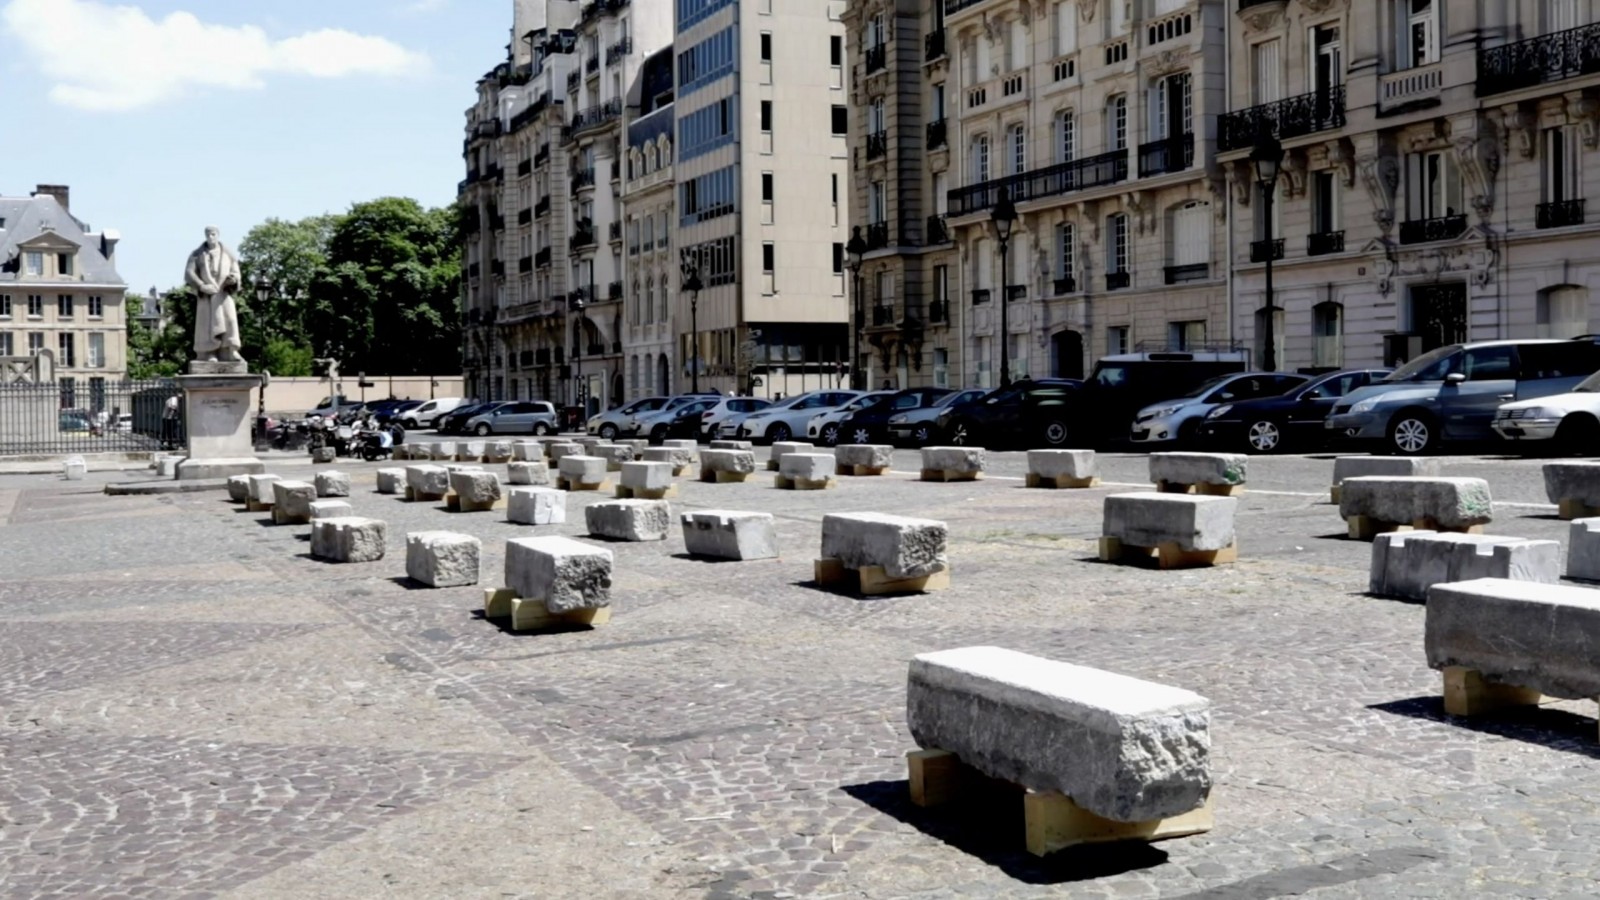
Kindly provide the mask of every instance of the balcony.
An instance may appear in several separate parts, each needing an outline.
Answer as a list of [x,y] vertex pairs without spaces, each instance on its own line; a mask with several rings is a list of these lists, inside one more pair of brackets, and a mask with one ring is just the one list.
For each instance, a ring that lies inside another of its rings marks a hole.
[[609,46],[607,50],[607,65],[618,65],[633,49],[631,38],[625,37]]
[[932,215],[927,217],[925,225],[924,243],[928,245],[948,243],[951,239],[947,223],[943,215]]
[[1379,105],[1381,109],[1388,110],[1401,106],[1438,101],[1442,92],[1444,68],[1442,63],[1434,63],[1426,66],[1415,67],[1380,76],[1379,83]]
[[947,146],[947,120],[942,118],[928,123],[926,127],[926,149],[931,150]]
[[612,221],[608,227],[608,237],[610,242],[621,242],[623,234],[621,221]]
[[594,357],[604,355],[606,351],[606,345],[602,342],[589,342],[586,346],[585,352],[589,356]]
[[1402,245],[1448,240],[1458,237],[1466,231],[1468,223],[1465,213],[1447,216],[1401,222],[1399,228],[1399,238]]
[[1344,231],[1334,231],[1310,234],[1307,238],[1307,255],[1316,256],[1343,252],[1345,248],[1344,241]]
[[620,118],[622,110],[621,100],[615,98],[603,103],[583,109],[574,114],[567,130],[568,137],[588,129],[598,127]]
[[1128,178],[1128,154],[1126,150],[1116,150],[1111,152],[1053,165],[1030,172],[992,180],[975,185],[954,189],[949,192],[949,215],[960,216],[983,211],[995,205],[1000,188],[1009,189],[1011,201],[1018,203],[1121,182]]
[[866,74],[870,75],[887,69],[887,46],[883,42],[866,49],[864,54]]
[[572,194],[576,195],[580,191],[586,188],[593,188],[595,181],[595,170],[591,167],[572,172],[570,176],[570,185]]
[[925,62],[930,62],[946,56],[946,32],[942,27],[924,36],[925,52]]
[[931,323],[949,323],[949,306],[948,301],[942,300],[932,300],[928,306],[928,321]]
[[1004,291],[1008,301],[1016,301],[1026,299],[1026,285],[1007,285]]
[[505,220],[504,216],[497,213],[492,213],[489,217],[491,231],[503,231],[505,228]]
[[498,259],[491,260],[490,269],[491,275],[495,277],[504,277],[505,273],[505,266],[503,261]]
[[519,273],[525,274],[531,272],[533,268],[533,260],[532,256],[524,256],[519,259],[518,266]]
[[481,272],[481,267],[479,263],[473,262],[468,267],[468,278],[474,280],[480,278]]
[[872,311],[872,326],[877,327],[892,326],[896,324],[894,316],[894,307],[890,305],[874,304]]
[[517,217],[517,221],[519,225],[526,225],[531,223],[533,216],[533,211],[530,207],[519,211]]
[[518,367],[526,369],[533,367],[533,360],[534,356],[533,351],[523,350],[518,355]]
[[1194,152],[1194,137],[1192,132],[1143,144],[1138,148],[1139,158],[1139,176],[1145,177],[1181,171],[1189,168],[1193,164]]
[[1131,272],[1125,271],[1119,272],[1110,272],[1106,273],[1105,278],[1106,290],[1109,291],[1127,289],[1131,287]]
[[598,73],[601,61],[598,56],[591,56],[585,60],[585,73],[588,75],[593,75]]
[[534,256],[536,268],[544,268],[550,266],[552,261],[552,250],[549,246],[536,251]]
[[576,225],[570,243],[573,248],[590,247],[597,243],[596,233],[591,223],[586,220],[580,220]]
[[1283,238],[1252,241],[1250,245],[1250,262],[1255,263],[1262,263],[1271,260],[1281,260],[1284,256],[1285,242]]
[[548,367],[551,363],[551,350],[547,348],[534,351],[534,357],[535,365],[539,367]]
[[1540,203],[1536,207],[1536,228],[1543,229],[1584,224],[1584,199]]
[[1164,266],[1165,284],[1174,285],[1205,280],[1209,279],[1209,264],[1206,263]]
[[1600,24],[1591,24],[1478,51],[1477,96],[1486,96],[1600,72]]
[[608,284],[607,293],[607,299],[617,301],[623,299],[623,283],[620,281],[614,281]]
[[887,153],[888,140],[886,131],[877,131],[867,135],[865,153],[868,161],[884,157]]
[[549,213],[551,208],[551,199],[548,194],[539,198],[536,202],[533,208],[535,217],[541,217]]
[[990,290],[986,289],[976,289],[971,292],[971,301],[973,305],[980,305],[990,302],[991,296]]
[[1218,149],[1222,152],[1253,147],[1258,135],[1269,134],[1281,141],[1345,126],[1345,87],[1341,85],[1328,90],[1316,91],[1223,114],[1218,118]]
[[866,233],[866,243],[868,251],[883,249],[890,245],[890,237],[889,222],[876,222],[867,224]]
[[532,170],[532,160],[525,158],[518,163],[517,172],[518,177],[525,177],[531,174]]
[[534,156],[533,161],[535,166],[542,166],[549,161],[550,153],[550,148],[548,144],[544,144],[539,147]]
[[1071,276],[1054,279],[1052,285],[1053,294],[1058,296],[1075,293],[1077,289],[1075,279]]
[[567,91],[570,93],[576,91],[581,81],[581,73],[576,70],[569,72],[566,81]]

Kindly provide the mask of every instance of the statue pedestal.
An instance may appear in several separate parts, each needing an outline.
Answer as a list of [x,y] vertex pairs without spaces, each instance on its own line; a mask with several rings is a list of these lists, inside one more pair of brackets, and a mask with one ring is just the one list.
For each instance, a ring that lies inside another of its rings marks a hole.
[[177,465],[178,480],[215,479],[244,474],[264,474],[264,465],[254,454],[250,425],[254,416],[251,394],[263,383],[261,376],[244,372],[244,363],[224,364],[237,370],[232,372],[197,373],[220,365],[214,363],[191,365],[191,374],[175,378],[184,392],[187,429],[187,457]]

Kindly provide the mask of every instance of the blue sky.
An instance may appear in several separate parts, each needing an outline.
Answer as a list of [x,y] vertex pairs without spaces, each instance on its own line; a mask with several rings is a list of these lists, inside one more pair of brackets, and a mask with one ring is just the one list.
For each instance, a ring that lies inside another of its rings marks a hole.
[[503,59],[510,26],[512,0],[96,0],[0,0],[0,104],[6,124],[0,146],[0,195],[27,195],[39,182],[71,185],[73,213],[96,227],[120,230],[119,270],[134,292],[179,285],[187,253],[202,240],[204,225],[217,224],[232,247],[259,221],[341,211],[354,202],[389,195],[411,196],[430,206],[449,203],[464,172],[460,153],[465,109],[475,101],[475,80]]

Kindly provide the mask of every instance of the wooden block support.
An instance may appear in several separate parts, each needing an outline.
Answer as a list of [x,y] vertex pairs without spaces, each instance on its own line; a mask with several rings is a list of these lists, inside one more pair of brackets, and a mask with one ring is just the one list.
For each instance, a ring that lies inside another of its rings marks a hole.
[[702,468],[700,472],[699,481],[707,483],[741,483],[746,481],[750,473],[718,470],[709,470]]
[[250,512],[267,512],[273,510],[274,505],[269,503],[264,503],[250,498],[246,503],[246,509]]
[[1177,542],[1164,542],[1154,547],[1141,547],[1126,544],[1116,537],[1103,536],[1099,539],[1098,556],[1103,561],[1114,562],[1155,557],[1159,568],[1163,570],[1212,566],[1237,562],[1237,539],[1227,547],[1217,550],[1203,551],[1182,549]]
[[1330,487],[1330,503],[1336,505],[1340,504],[1341,494],[1341,485],[1334,485]]
[[911,803],[917,806],[927,808],[943,805],[957,798],[961,793],[966,767],[955,754],[948,751],[920,749],[908,752],[907,756]]
[[964,472],[952,470],[920,469],[920,480],[924,481],[947,482],[974,481],[982,479],[982,472]]
[[1484,526],[1480,524],[1463,527],[1445,527],[1428,518],[1417,519],[1410,523],[1385,522],[1364,516],[1358,515],[1347,517],[1347,533],[1350,539],[1372,541],[1378,534],[1422,530],[1469,534],[1484,534]]
[[650,499],[655,500],[673,498],[678,497],[678,486],[674,484],[665,488],[655,489],[632,488],[620,485],[615,487],[614,495],[618,499]]
[[441,493],[430,493],[420,492],[411,486],[407,486],[404,495],[406,501],[411,502],[438,502],[446,499],[447,494]]
[[853,576],[854,585],[862,596],[874,596],[903,593],[928,592],[948,589],[950,584],[950,569],[947,565],[943,570],[919,577],[898,579],[889,577],[881,566],[869,566],[853,570],[847,568],[837,558],[820,558],[814,561],[814,579],[819,586],[828,587],[849,586]]
[[310,523],[311,519],[310,515],[300,516],[291,516],[277,506],[267,508],[271,510],[274,524],[278,525],[295,524],[306,524]]
[[836,465],[835,476],[867,477],[884,475],[888,471],[888,467],[882,467],[859,465]]
[[1135,840],[1150,842],[1209,832],[1214,826],[1214,816],[1209,802],[1198,809],[1173,817],[1136,822],[1123,822],[1107,819],[1083,809],[1063,794],[1029,791],[1023,799],[1026,846],[1030,853],[1040,856],[1077,844]]
[[557,478],[557,488],[571,492],[584,491],[607,492],[612,491],[613,487],[609,479],[596,483],[573,482],[565,478]]
[[511,615],[511,604],[516,595],[508,588],[485,588],[484,593],[484,614],[486,618],[501,618]]
[[1068,477],[1056,478],[1045,477],[1029,472],[1025,477],[1025,485],[1029,488],[1060,489],[1082,489],[1098,487],[1100,483],[1099,477],[1079,478],[1072,478]]
[[491,502],[463,502],[459,494],[452,492],[445,496],[445,502],[448,510],[455,512],[471,512],[501,510],[507,508],[507,497],[503,496]]
[[559,614],[550,613],[544,601],[513,598],[510,602],[511,630],[516,631],[535,631],[576,626],[600,626],[608,623],[611,615],[611,607],[587,608]]
[[1600,507],[1589,506],[1576,499],[1568,498],[1558,502],[1558,516],[1564,520],[1569,520],[1594,517],[1600,516]]
[[1447,714],[1459,716],[1473,716],[1510,708],[1539,705],[1543,695],[1537,690],[1485,681],[1480,671],[1450,665],[1442,670],[1444,705]]
[[1245,491],[1245,485],[1231,485],[1206,483],[1188,484],[1164,481],[1158,481],[1156,485],[1159,493],[1196,494],[1210,496],[1241,496]]
[[834,488],[838,485],[834,478],[830,477],[818,480],[792,478],[781,474],[774,476],[774,486],[779,489],[792,490],[825,490]]

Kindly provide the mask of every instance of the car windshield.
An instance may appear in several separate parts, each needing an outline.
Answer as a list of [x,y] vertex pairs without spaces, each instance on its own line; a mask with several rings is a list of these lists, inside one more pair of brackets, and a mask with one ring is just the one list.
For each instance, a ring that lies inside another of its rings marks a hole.
[[801,394],[788,397],[778,401],[767,409],[773,410],[791,407],[803,399],[807,398],[812,395],[806,394]]
[[1389,383],[1419,380],[1442,380],[1444,372],[1433,373],[1428,371],[1462,348],[1460,344],[1454,344],[1435,349],[1401,366],[1382,380]]
[[1178,399],[1195,399],[1204,396],[1212,390],[1236,376],[1228,375],[1223,375],[1207,380],[1190,392],[1179,397]]
[[1596,372],[1578,384],[1574,389],[1575,392],[1600,392],[1600,372]]

